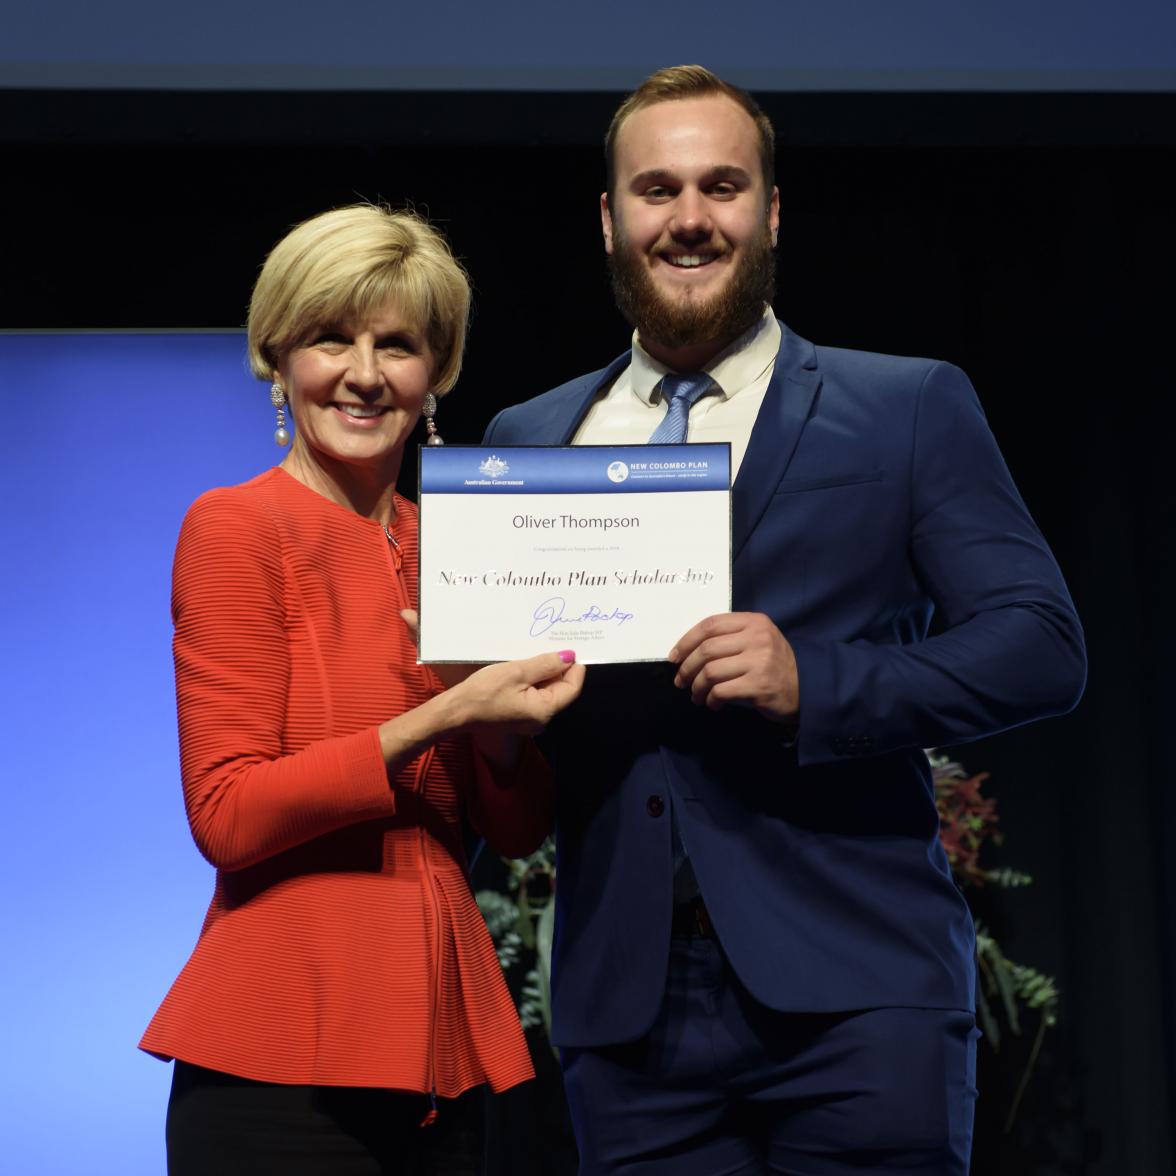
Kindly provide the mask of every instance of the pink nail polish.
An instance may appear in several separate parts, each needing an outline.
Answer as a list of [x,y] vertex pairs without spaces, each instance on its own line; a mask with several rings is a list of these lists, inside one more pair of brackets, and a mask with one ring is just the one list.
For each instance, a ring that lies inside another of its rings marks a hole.
[[571,650],[564,650],[559,652],[559,656],[562,661],[567,664],[571,664],[575,662],[575,653]]

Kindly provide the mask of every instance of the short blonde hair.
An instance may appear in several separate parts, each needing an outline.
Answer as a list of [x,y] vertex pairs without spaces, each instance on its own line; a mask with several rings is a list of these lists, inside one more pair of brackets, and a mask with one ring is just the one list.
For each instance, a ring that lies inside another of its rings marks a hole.
[[470,287],[467,274],[453,256],[443,236],[413,211],[360,204],[324,212],[299,224],[275,245],[263,265],[251,296],[247,328],[249,365],[259,380],[273,380],[282,357],[323,329],[365,317],[391,304],[424,334],[436,362],[433,391],[440,395],[454,387],[460,371],[469,315]]

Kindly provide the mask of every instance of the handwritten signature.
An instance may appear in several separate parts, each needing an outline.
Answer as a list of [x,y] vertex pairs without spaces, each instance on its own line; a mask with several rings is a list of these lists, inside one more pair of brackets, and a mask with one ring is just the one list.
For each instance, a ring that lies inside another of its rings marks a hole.
[[558,624],[576,624],[617,622],[618,627],[633,618],[633,614],[614,607],[611,612],[607,612],[595,604],[590,605],[580,616],[565,616],[566,601],[559,596],[549,598],[538,605],[533,614],[533,621],[529,631],[530,637],[539,636]]

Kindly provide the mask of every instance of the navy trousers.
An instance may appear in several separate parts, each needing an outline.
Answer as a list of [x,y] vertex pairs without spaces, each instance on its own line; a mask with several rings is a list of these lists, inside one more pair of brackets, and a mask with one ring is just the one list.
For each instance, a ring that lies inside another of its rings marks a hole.
[[769,1010],[751,998],[735,976],[714,938],[673,939],[665,1001],[652,1031],[642,1040],[601,1049],[564,1049],[565,1084],[581,1158],[580,1176],[727,1176],[774,1173],[792,1176],[835,1176],[866,1171],[964,1176],[968,1170],[975,1096],[975,1021],[971,1012],[891,1008],[832,1014],[790,1014]]

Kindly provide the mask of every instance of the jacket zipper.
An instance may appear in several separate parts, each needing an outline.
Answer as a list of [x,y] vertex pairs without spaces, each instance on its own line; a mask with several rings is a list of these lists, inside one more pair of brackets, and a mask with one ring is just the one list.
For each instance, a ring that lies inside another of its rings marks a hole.
[[[434,1124],[438,1117],[436,1077],[437,1036],[441,993],[441,955],[443,930],[436,882],[429,864],[426,833],[423,823],[418,830],[418,847],[421,875],[425,881],[426,901],[431,913],[433,926],[432,976],[433,980],[429,1019],[428,1072],[427,1076],[429,1108],[419,1126],[423,1128]],[[411,608],[402,573],[403,556],[402,550],[389,525],[384,523],[383,527],[394,569],[394,580],[404,608]],[[430,746],[419,756],[414,774],[414,788],[423,800],[425,791],[425,780],[434,755],[434,747]],[[426,685],[430,685],[428,672],[421,667]]]

